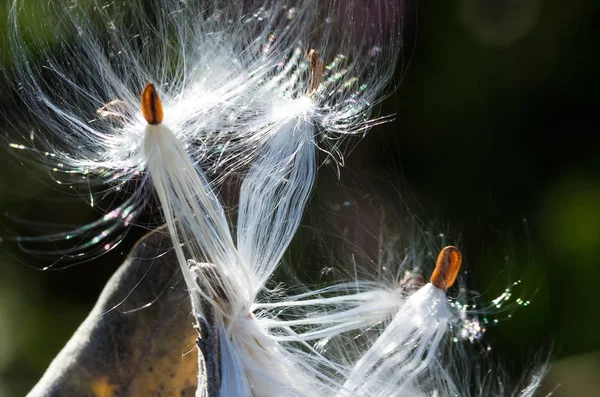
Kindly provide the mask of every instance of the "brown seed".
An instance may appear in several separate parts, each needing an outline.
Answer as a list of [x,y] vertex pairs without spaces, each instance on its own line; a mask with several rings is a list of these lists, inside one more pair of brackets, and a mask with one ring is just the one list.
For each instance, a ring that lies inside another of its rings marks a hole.
[[160,99],[153,84],[149,82],[143,91],[141,98],[141,104],[142,110],[144,117],[148,123],[152,125],[156,125],[161,123],[163,119],[163,113],[162,104]]
[[323,62],[319,59],[319,54],[316,50],[312,49],[308,52],[309,68],[309,79],[307,93],[309,97],[313,95],[317,90],[322,82],[323,74]]
[[443,248],[438,257],[435,269],[431,276],[431,283],[438,288],[446,291],[451,286],[452,286],[456,279],[462,263],[462,256],[459,250],[453,246],[448,246]]

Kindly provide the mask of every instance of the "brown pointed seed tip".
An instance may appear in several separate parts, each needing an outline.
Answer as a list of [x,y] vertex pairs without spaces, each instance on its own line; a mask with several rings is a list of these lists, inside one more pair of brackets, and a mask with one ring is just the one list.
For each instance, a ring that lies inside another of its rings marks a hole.
[[313,95],[317,90],[322,81],[323,75],[323,62],[320,60],[318,51],[311,49],[308,54],[309,66],[310,70],[309,75],[309,81],[308,86],[307,93],[309,97]]
[[319,61],[319,53],[318,51],[314,49],[310,49],[307,55],[309,62],[311,68],[315,68],[315,67]]
[[156,125],[161,123],[163,119],[163,113],[162,104],[160,99],[153,84],[149,82],[144,89],[141,98],[141,102],[142,112],[147,122],[152,125]]
[[451,286],[452,286],[456,279],[462,263],[462,255],[456,247],[452,246],[448,246],[443,248],[438,256],[435,269],[432,274],[431,279],[431,283],[436,287],[445,291]]

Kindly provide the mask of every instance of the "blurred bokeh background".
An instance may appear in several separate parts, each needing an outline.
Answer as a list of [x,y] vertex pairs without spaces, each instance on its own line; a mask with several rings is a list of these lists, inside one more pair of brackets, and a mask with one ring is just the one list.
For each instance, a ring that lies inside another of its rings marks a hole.
[[[409,207],[416,218],[436,221],[458,236],[470,267],[469,283],[475,288],[496,296],[506,285],[496,280],[521,280],[531,304],[489,330],[487,340],[517,374],[524,368],[526,359],[540,350],[553,350],[556,363],[547,380],[547,391],[562,382],[556,396],[600,396],[600,307],[595,303],[600,277],[600,140],[596,130],[600,105],[600,3],[596,0],[462,0],[458,1],[419,1],[407,5],[405,20],[405,51],[394,82],[398,90],[377,109],[381,115],[395,114],[395,121],[375,127],[347,156],[342,181],[350,179],[354,190],[383,199],[385,207]],[[103,286],[143,231],[133,229],[118,248],[91,261],[56,271],[37,271],[50,263],[6,240],[0,247],[0,397],[22,396],[31,388],[92,307]],[[0,152],[0,224],[6,228],[23,227],[23,222],[82,224],[95,220],[99,214],[82,200],[57,189],[47,171],[22,162],[6,145],[13,136],[30,133],[0,122],[4,138]],[[344,202],[334,166],[321,168],[315,199]],[[20,106],[6,79],[0,82],[2,109]],[[0,68],[10,69],[10,59],[2,48]],[[6,9],[2,8],[0,27],[4,39]],[[320,221],[309,217],[318,211],[310,210],[305,224],[312,225]]]

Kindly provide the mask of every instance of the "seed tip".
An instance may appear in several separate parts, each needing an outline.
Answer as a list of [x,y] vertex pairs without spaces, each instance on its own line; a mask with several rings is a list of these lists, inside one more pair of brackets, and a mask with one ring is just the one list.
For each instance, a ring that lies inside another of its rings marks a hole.
[[320,60],[318,51],[311,49],[308,53],[309,66],[310,70],[309,75],[309,81],[308,85],[307,94],[310,97],[317,91],[322,81],[323,75],[323,62]]
[[436,287],[445,291],[454,284],[462,263],[462,255],[458,248],[452,246],[448,246],[443,248],[438,256],[435,269],[431,276],[431,283]]
[[152,125],[156,125],[161,123],[163,119],[163,113],[162,104],[160,99],[153,84],[149,82],[144,89],[141,98],[141,102],[142,112],[144,117],[148,123]]

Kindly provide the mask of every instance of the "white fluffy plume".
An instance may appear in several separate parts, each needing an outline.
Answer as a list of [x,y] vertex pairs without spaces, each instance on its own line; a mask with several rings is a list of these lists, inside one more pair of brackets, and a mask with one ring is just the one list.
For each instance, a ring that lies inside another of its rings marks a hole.
[[[247,182],[256,183],[253,177],[242,182],[241,207],[248,207],[249,218],[256,217],[256,222],[250,222],[238,237],[238,244],[247,251],[238,250],[233,241],[224,212],[201,169],[194,167],[172,132],[159,121],[153,126],[154,117],[149,116],[145,140],[149,172],[155,186],[178,259],[192,297],[194,312],[198,321],[217,331],[212,337],[218,338],[220,379],[217,383],[223,396],[249,396],[255,394],[265,396],[304,395],[302,391],[309,384],[314,396],[325,391],[331,381],[324,382],[307,355],[297,349],[295,354],[283,348],[268,335],[265,329],[252,313],[254,301],[277,265],[286,241],[280,238],[283,233],[294,234],[288,230],[287,221],[290,208],[287,203],[294,203],[293,197],[282,196],[283,204],[254,192],[247,193]],[[267,236],[259,250],[254,250],[257,236]],[[160,106],[160,100],[156,96],[149,106]],[[151,84],[142,97],[143,102],[148,90],[153,91]],[[272,191],[285,190],[285,186]],[[207,311],[213,314],[208,319]]]
[[[333,0],[323,1],[182,1],[160,0],[124,3],[105,1],[35,3],[23,0],[12,1],[9,44],[15,61],[14,78],[28,113],[34,117],[35,140],[11,141],[11,148],[33,152],[37,159],[50,166],[56,182],[85,191],[92,206],[99,206],[109,214],[89,225],[43,239],[73,239],[74,247],[64,256],[103,251],[115,246],[148,200],[145,150],[142,145],[145,124],[140,116],[138,99],[141,88],[150,80],[161,93],[167,123],[194,164],[200,163],[219,182],[233,171],[243,170],[274,167],[272,175],[283,178],[292,175],[290,191],[297,191],[298,218],[315,175],[316,155],[307,152],[320,146],[341,162],[340,137],[361,132],[380,121],[369,117],[374,105],[382,99],[401,50],[401,4],[399,0],[366,2]],[[125,202],[113,208],[111,203],[114,191],[127,192]],[[260,180],[261,190],[276,188]]]
[[[462,286],[457,297],[446,293],[458,276],[462,260],[461,252],[451,246],[442,249],[428,284],[422,274],[427,267],[425,252],[418,249],[419,241],[411,241],[407,247],[405,256],[391,255],[370,272],[378,275],[370,278],[356,278],[352,281],[290,297],[283,301],[263,303],[261,310],[277,313],[279,317],[271,316],[267,324],[281,343],[295,345],[299,340],[312,342],[315,349],[334,365],[345,369],[341,373],[345,382],[336,395],[340,397],[359,396],[516,396],[527,397],[534,396],[547,369],[546,357],[528,367],[529,371],[517,386],[494,360],[490,347],[482,347],[484,335],[489,324],[486,315],[492,318],[504,309],[511,296],[509,289],[488,305],[472,298]],[[512,307],[524,304],[518,298]]]

